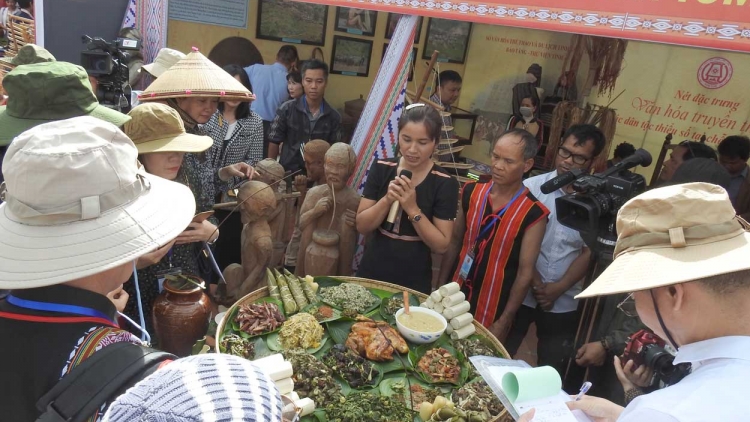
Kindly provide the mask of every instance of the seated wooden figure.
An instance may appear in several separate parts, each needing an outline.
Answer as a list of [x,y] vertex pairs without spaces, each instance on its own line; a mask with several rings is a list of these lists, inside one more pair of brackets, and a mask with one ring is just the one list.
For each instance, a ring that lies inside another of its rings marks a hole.
[[284,187],[284,182],[276,183],[286,175],[283,167],[276,160],[270,159],[264,159],[257,163],[255,167],[257,174],[254,179],[270,185],[276,197],[276,208],[273,214],[269,217],[268,222],[272,233],[274,244],[274,254],[271,263],[271,267],[278,267],[281,263],[286,245],[288,239],[285,238],[285,226],[287,205],[287,201],[283,199],[282,194]]
[[296,274],[301,276],[308,275],[352,275],[352,261],[356,246],[357,234],[355,226],[356,214],[361,196],[353,189],[347,186],[347,182],[354,170],[356,163],[356,156],[351,146],[343,143],[336,143],[326,152],[324,166],[326,184],[314,187],[308,191],[301,209],[299,225],[302,234],[297,262]]
[[[273,242],[271,230],[267,219],[274,214],[276,207],[276,198],[272,189],[265,183],[253,180],[245,183],[240,187],[238,195],[238,202],[243,204],[240,209],[242,221],[244,225],[241,237],[241,248],[242,264],[231,264],[224,270],[223,274],[227,284],[227,291],[228,299],[238,299],[252,292],[265,285],[266,269],[269,266],[273,250]],[[243,203],[249,196],[253,197]]]

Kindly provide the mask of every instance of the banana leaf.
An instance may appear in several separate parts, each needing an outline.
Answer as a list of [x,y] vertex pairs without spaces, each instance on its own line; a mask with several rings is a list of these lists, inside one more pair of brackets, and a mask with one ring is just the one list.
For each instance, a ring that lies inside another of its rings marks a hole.
[[[328,318],[320,319],[317,321],[320,323],[324,323],[329,322],[336,321],[342,318],[342,314],[340,310],[336,308],[331,307],[332,311],[332,316]],[[318,308],[324,304],[316,303],[318,304],[311,304],[303,308],[300,312],[308,313],[315,316]]]
[[[240,324],[236,320],[239,310],[240,306],[236,306],[231,315],[229,320],[230,324],[225,324],[225,326],[231,326],[233,332],[247,339],[268,334],[270,333],[274,333],[280,330],[281,326],[274,330],[268,331],[262,333],[256,334],[250,334],[240,330]],[[278,308],[282,315],[285,315],[283,306],[281,301],[270,297],[265,297],[257,300],[253,302],[253,304],[274,303]]]
[[[414,368],[414,374],[428,384],[439,385],[449,385],[462,386],[468,378],[470,362],[466,359],[462,353],[454,348],[449,338],[444,333],[435,343],[423,345],[411,349],[409,353],[409,359]],[[457,358],[460,369],[458,380],[456,382],[442,381],[435,381],[420,370],[418,364],[422,357],[430,350],[440,348],[447,350],[453,356]]]
[[[280,351],[284,350],[284,349],[279,340],[277,332],[269,334],[266,338],[266,343],[268,348],[274,351]],[[304,350],[309,354],[314,354],[322,349],[328,341],[329,339],[328,335],[324,335],[319,346],[315,348],[309,348]]]
[[[395,318],[395,311],[393,314],[389,314],[386,309],[388,304],[392,298],[403,298],[403,293],[391,293],[391,295],[382,299],[379,312],[383,319],[388,322],[392,325],[396,325]],[[414,295],[409,295],[409,302],[410,306],[420,307],[419,299]]]

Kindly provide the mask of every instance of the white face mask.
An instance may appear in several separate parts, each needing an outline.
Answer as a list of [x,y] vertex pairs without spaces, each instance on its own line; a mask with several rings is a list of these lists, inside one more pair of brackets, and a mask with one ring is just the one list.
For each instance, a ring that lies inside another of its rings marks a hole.
[[530,107],[520,107],[520,111],[521,115],[525,118],[531,118],[533,115],[533,109]]

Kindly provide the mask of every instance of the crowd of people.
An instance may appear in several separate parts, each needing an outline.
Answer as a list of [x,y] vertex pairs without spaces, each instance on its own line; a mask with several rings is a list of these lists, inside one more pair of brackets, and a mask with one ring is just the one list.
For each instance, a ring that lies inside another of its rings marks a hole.
[[[436,162],[451,119],[426,103],[407,105],[398,123],[398,155],[372,162],[358,209],[344,219],[367,239],[357,276],[390,282],[428,294],[449,281],[458,281],[476,319],[515,355],[533,323],[536,327],[538,364],[554,367],[564,378],[570,367],[608,369],[622,389],[569,403],[597,420],[647,421],[740,420],[749,411],[741,387],[750,371],[746,350],[750,345],[750,265],[744,255],[750,251],[750,226],[743,218],[750,214],[750,138],[729,135],[714,149],[700,142],[685,141],[674,148],[660,175],[660,186],[628,201],[618,213],[614,260],[585,291],[583,285],[593,254],[579,232],[558,222],[556,201],[574,191],[570,184],[545,194],[542,185],[569,171],[588,172],[605,147],[605,136],[595,125],[573,125],[563,134],[552,171],[529,178],[543,133],[535,98],[525,97],[507,130],[491,142],[489,179],[462,185]],[[4,186],[0,194],[0,289],[7,289],[0,303],[0,331],[15,343],[0,352],[0,414],[14,421],[34,420],[45,412],[57,412],[64,421],[73,416],[70,407],[40,406],[39,399],[104,347],[120,342],[144,350],[154,329],[150,312],[167,276],[181,272],[197,274],[210,283],[209,294],[215,295],[218,272],[205,258],[239,251],[240,220],[220,228],[217,216],[197,219],[198,213],[212,210],[223,194],[255,176],[262,159],[277,160],[302,198],[311,187],[326,183],[326,152],[342,140],[341,116],[325,99],[329,66],[316,58],[300,62],[295,46],[282,46],[273,64],[219,68],[200,53],[163,49],[153,62],[139,67],[150,82],[127,115],[98,104],[84,68],[56,60],[46,50],[27,44],[2,82],[8,104],[0,109],[0,143]],[[242,412],[247,420],[280,421],[283,402],[272,382],[257,368],[235,357],[207,356],[182,359],[133,375],[122,387],[135,386],[121,396],[114,395],[87,412],[95,420],[124,421],[163,417],[168,409],[196,421],[212,409],[217,420],[231,420]],[[679,383],[655,392],[648,368],[619,360],[629,335],[645,326],[674,347],[676,363],[690,363],[693,371]],[[598,329],[587,344],[577,344],[580,297],[607,296]],[[441,72],[433,101],[448,111],[461,91],[462,79],[458,72]],[[285,265],[294,266],[301,235],[298,225],[286,250]],[[631,144],[619,144],[609,165],[613,166],[636,151]],[[168,405],[193,390],[201,392],[173,410]],[[391,227],[383,224],[394,203],[401,209]],[[432,277],[432,254],[442,255],[438,277]],[[17,1],[19,10],[27,10],[29,2]],[[130,322],[120,326],[119,312]]]

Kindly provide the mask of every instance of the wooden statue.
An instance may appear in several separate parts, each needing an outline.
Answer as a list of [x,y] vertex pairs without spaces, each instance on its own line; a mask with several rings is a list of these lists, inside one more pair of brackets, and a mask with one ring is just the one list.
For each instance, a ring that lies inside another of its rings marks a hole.
[[269,217],[268,222],[272,233],[274,244],[274,252],[271,264],[274,268],[280,266],[283,258],[283,253],[286,246],[285,231],[285,225],[287,202],[282,198],[284,186],[284,182],[274,184],[284,177],[285,172],[282,166],[276,160],[270,159],[264,159],[256,164],[255,168],[258,174],[254,179],[262,182],[271,185],[276,198],[276,208],[273,214]]
[[[240,210],[242,221],[244,225],[241,237],[241,244],[242,264],[231,264],[224,270],[223,274],[227,284],[228,297],[237,299],[263,286],[266,278],[266,268],[270,265],[273,249],[273,243],[272,232],[268,222],[269,217],[275,214],[276,204],[276,198],[272,188],[265,183],[254,180],[245,183],[240,187],[238,195],[238,202],[242,203]],[[252,198],[243,203],[250,195]]]
[[295,210],[294,230],[290,240],[287,246],[284,264],[287,267],[296,267],[301,237],[301,232],[299,228],[299,210],[304,202],[308,189],[308,185],[311,181],[313,187],[325,184],[325,176],[324,165],[325,155],[331,145],[325,140],[316,139],[306,143],[304,148],[304,156],[306,175],[297,175],[294,179],[294,187],[296,191],[300,193]]
[[325,155],[324,169],[327,184],[314,187],[308,191],[301,209],[299,226],[302,233],[296,269],[297,275],[352,275],[352,260],[355,252],[357,235],[356,228],[356,214],[361,196],[353,189],[347,186],[347,182],[354,170],[356,163],[356,156],[351,146],[341,143],[333,144]]

